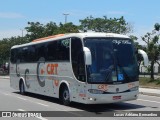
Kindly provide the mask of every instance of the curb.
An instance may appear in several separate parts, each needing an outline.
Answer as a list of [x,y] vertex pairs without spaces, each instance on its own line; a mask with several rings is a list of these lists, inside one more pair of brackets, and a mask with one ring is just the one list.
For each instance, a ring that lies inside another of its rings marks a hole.
[[10,79],[10,77],[5,77],[2,79]]
[[5,77],[1,76],[0,75],[0,79],[10,79],[10,77],[7,77],[3,76]]
[[160,97],[160,94],[152,93],[143,92],[139,92],[139,94],[145,95],[152,96]]
[[160,89],[159,87],[155,87],[147,86],[139,86],[139,88],[144,88],[148,89],[146,88],[151,89]]

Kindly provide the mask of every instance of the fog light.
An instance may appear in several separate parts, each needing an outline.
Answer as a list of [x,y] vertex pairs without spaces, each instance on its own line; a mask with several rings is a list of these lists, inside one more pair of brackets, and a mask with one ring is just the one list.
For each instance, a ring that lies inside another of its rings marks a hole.
[[135,95],[135,98],[138,98],[138,95]]
[[87,98],[92,101],[94,99],[92,98]]

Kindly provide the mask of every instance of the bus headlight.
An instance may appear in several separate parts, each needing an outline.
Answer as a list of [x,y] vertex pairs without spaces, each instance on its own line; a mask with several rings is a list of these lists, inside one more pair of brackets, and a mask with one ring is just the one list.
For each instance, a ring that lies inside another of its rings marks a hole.
[[131,88],[130,91],[137,91],[138,90],[138,86]]
[[105,91],[94,89],[89,89],[88,91],[93,94],[103,94],[104,92]]

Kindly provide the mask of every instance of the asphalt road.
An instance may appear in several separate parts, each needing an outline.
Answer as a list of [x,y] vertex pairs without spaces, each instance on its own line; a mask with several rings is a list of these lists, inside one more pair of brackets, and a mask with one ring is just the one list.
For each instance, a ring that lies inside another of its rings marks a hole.
[[[61,105],[61,104],[58,99],[55,99],[51,97],[48,97],[40,95],[28,93],[27,95],[20,95],[18,91],[11,88],[10,87],[10,81],[7,79],[0,79],[0,110],[1,112],[6,111],[16,111],[24,113],[37,112],[43,111],[47,111],[47,112],[43,114],[47,114],[53,116],[60,116],[63,118],[57,117],[59,118],[52,118],[42,114],[42,117],[37,116],[33,118],[34,117],[28,119],[30,119],[41,120],[60,119],[67,120],[65,119],[71,120],[78,119],[91,119],[95,120],[98,119],[102,120],[111,119],[115,120],[124,119],[143,119],[147,120],[154,119],[154,120],[159,118],[157,117],[111,117],[113,118],[108,117],[104,117],[104,116],[115,115],[121,115],[125,114],[132,113],[136,115],[144,111],[148,111],[149,113],[153,111],[158,111],[159,115],[160,113],[160,97],[151,96],[143,95],[139,95],[139,97],[137,100],[111,104],[93,105],[87,105],[76,103],[72,103],[71,106],[67,106]],[[15,118],[16,120],[19,119],[25,119],[23,118]],[[14,118],[4,118],[6,119],[10,119],[12,120]],[[86,118],[85,116],[90,116]],[[1,117],[0,119],[5,119]],[[27,119],[29,118],[24,118],[26,119],[29,120]],[[144,113],[147,114],[147,112]]]

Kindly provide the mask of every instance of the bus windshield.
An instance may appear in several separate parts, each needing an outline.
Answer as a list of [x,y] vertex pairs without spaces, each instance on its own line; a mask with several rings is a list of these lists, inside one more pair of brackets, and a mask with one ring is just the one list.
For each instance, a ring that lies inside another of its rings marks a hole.
[[87,66],[87,71],[88,83],[98,83],[96,84],[103,83],[108,83],[106,84],[112,83],[110,84],[117,83],[126,83],[136,81],[138,80],[138,67],[136,58],[135,51],[133,43],[130,39],[114,38],[85,38],[84,41],[84,46],[89,48],[91,52],[92,58],[92,64],[89,66]]

